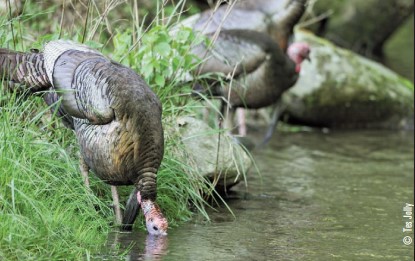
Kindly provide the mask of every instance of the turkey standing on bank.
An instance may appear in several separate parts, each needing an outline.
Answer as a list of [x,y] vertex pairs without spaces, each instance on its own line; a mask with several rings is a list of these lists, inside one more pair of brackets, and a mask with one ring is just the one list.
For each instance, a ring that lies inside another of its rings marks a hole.
[[[247,30],[226,30],[220,32],[212,45],[201,44],[192,49],[192,52],[199,57],[206,57],[197,70],[200,74],[215,72],[219,72],[230,77],[230,81],[224,84],[220,82],[213,82],[206,90],[198,84],[199,92],[206,93],[212,96],[217,96],[224,97],[228,102],[232,111],[236,108],[243,108],[256,109],[268,106],[275,103],[281,96],[283,92],[294,85],[298,78],[302,62],[309,57],[309,48],[308,44],[302,43],[294,43],[288,49],[288,55],[286,55],[270,37],[263,33]],[[225,103],[222,103],[222,112],[224,112],[224,107]]]
[[[231,86],[237,89],[233,93],[239,93],[238,98],[225,92],[229,87],[225,87],[223,97],[229,99],[229,104],[233,106],[230,111],[238,113],[239,132],[242,136],[246,135],[245,117],[243,108],[260,108],[274,104],[274,108],[271,123],[264,140],[264,144],[270,139],[276,126],[281,109],[279,100],[283,92],[294,85],[298,77],[301,62],[305,59],[309,59],[309,46],[303,43],[299,44],[294,43],[288,56],[296,62],[297,73],[280,62],[285,58],[284,52],[287,51],[289,38],[292,34],[294,26],[304,13],[307,0],[243,0],[220,6],[215,9],[207,10],[182,21],[179,26],[191,27],[194,31],[198,31],[205,35],[213,41],[212,47],[203,46],[204,49],[212,48],[212,50],[193,51],[196,55],[203,59],[207,57],[207,62],[211,64],[205,69],[204,59],[197,73],[210,72],[218,72],[234,76],[239,83],[238,75],[246,74],[243,79],[252,79],[244,82],[244,87],[240,89],[241,83]],[[246,68],[242,73],[237,68],[235,76],[230,65]],[[259,34],[254,34],[250,31],[256,31],[267,35],[272,38],[273,42]],[[233,117],[228,115],[226,123],[227,127],[233,125],[229,122]],[[269,47],[278,43],[279,48]],[[235,56],[230,59],[223,59],[230,56]],[[244,98],[243,104],[238,100]],[[216,90],[211,92],[220,95]],[[209,59],[209,55],[217,56]],[[247,39],[250,37],[256,37],[256,39]],[[241,109],[236,110],[237,106]],[[275,63],[276,59],[280,61]]]
[[[49,105],[63,98],[57,113],[63,117],[64,124],[73,129],[79,142],[82,161],[81,170],[86,178],[89,168],[105,182],[111,185],[115,203],[118,197],[114,186],[123,185],[134,185],[135,187],[128,200],[123,221],[124,228],[130,229],[135,219],[140,205],[144,213],[147,229],[150,234],[166,234],[168,224],[156,202],[156,184],[157,172],[163,156],[164,142],[161,118],[162,109],[160,101],[138,74],[129,68],[108,59],[99,52],[82,45],[67,41],[50,41],[45,47],[43,53],[20,53],[0,48],[0,77],[4,77],[12,83],[24,84],[33,91],[46,90],[52,87],[52,91],[46,94],[45,100]],[[119,223],[121,218],[119,204],[116,213]]]

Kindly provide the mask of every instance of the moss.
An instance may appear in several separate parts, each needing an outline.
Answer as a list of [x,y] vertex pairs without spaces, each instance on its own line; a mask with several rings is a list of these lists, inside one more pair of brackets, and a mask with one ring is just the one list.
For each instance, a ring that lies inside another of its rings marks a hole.
[[413,84],[383,66],[344,49],[336,47],[332,44],[307,32],[297,31],[296,40],[309,42],[311,46],[311,63],[304,63],[299,81],[287,94],[288,113],[297,119],[308,124],[327,126],[351,126],[378,125],[384,127],[386,120],[395,119],[389,123],[391,128],[398,127],[400,120],[413,116]]
[[414,84],[409,80],[403,77],[399,77],[399,82],[403,85],[407,87],[407,88],[413,92],[414,90]]

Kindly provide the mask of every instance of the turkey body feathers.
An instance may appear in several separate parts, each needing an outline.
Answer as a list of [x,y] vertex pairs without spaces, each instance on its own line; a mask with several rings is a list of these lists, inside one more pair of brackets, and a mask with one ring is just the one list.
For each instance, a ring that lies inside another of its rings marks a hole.
[[204,34],[208,34],[213,33],[218,31],[218,29],[224,30],[241,29],[252,30],[264,32],[268,31],[267,21],[266,23],[267,17],[264,13],[254,10],[247,10],[236,8],[230,9],[230,6],[222,6],[213,12],[212,10],[208,10],[200,14],[199,18],[197,19],[195,23],[192,27],[195,31],[199,31]]
[[[137,193],[139,192],[142,199],[149,199],[153,201],[156,199],[156,175],[163,156],[164,142],[161,118],[162,109],[160,101],[141,78],[132,70],[117,63],[92,55],[92,58],[84,61],[76,68],[76,75],[82,79],[72,79],[72,83],[76,85],[78,92],[76,92],[77,102],[76,106],[70,109],[83,111],[85,119],[74,118],[74,127],[81,149],[82,156],[89,167],[103,180],[112,185],[127,185],[134,184],[135,188],[132,192],[125,209],[123,223],[125,229],[130,229],[138,213]],[[60,69],[55,67],[54,77],[59,78]],[[62,55],[57,61],[66,57]]]
[[164,150],[163,130],[161,120],[162,108],[158,98],[137,73],[131,69],[108,59],[100,53],[86,46],[67,41],[60,40],[48,42],[42,53],[20,53],[0,48],[0,67],[1,77],[13,82],[30,87],[33,91],[53,89],[43,97],[48,104],[52,104],[62,98],[62,102],[59,107],[54,108],[58,115],[62,117],[66,126],[72,128],[75,132],[79,143],[82,156],[89,167],[105,182],[112,185],[135,185],[143,200],[147,199],[156,200],[156,175],[162,159]]
[[108,92],[111,79],[109,72],[113,70],[111,62],[103,57],[94,54],[71,50],[65,52],[56,60],[53,73],[53,85],[62,98],[62,104],[67,112],[72,116],[82,119],[86,119],[93,124],[104,124],[108,123],[114,119],[114,113],[109,104],[109,97],[113,94]]
[[161,121],[161,114],[162,110],[160,101],[138,74],[129,68],[108,59],[98,53],[74,48],[65,50],[57,56],[52,68],[53,85],[58,94],[63,98],[61,106],[65,115],[73,117],[73,125],[80,147],[81,154],[87,164],[99,178],[111,185],[136,185],[143,198],[155,200],[156,196],[156,174],[162,160],[164,148],[163,131]]
[[[295,70],[295,63],[289,59],[273,40],[265,34],[259,32],[247,30],[226,30],[219,33],[216,39],[210,47],[202,44],[191,50],[200,58],[206,57],[199,69],[198,73],[219,72],[228,75],[233,75],[234,80],[230,83],[225,85],[217,84],[212,88],[212,94],[222,96],[228,99],[233,107],[259,108],[273,104],[279,98],[282,93],[293,85],[299,77]],[[210,33],[207,37],[214,37]]]
[[236,2],[234,5],[230,4],[226,4],[214,9],[207,10],[200,14],[195,18],[187,19],[181,24],[191,27],[196,31],[200,31],[204,34],[208,34],[219,31],[237,29],[252,30],[265,33],[271,36],[279,45],[285,51],[288,45],[288,39],[292,33],[294,25],[299,21],[305,10],[308,0],[246,0]]

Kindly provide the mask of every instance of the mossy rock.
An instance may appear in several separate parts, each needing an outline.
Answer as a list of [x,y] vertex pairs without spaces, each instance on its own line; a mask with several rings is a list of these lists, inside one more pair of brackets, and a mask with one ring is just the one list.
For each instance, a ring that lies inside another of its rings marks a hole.
[[371,128],[394,129],[413,129],[414,104],[413,85],[410,81],[398,75],[380,64],[367,59],[350,51],[337,47],[330,42],[305,31],[296,30],[295,35],[295,40],[308,42],[311,46],[311,62],[303,62],[299,80],[294,87],[284,94],[283,101],[286,106],[285,119],[290,122],[299,123],[312,126],[339,128]]
[[188,116],[182,116],[175,120],[174,132],[178,133],[180,140],[180,153],[176,156],[184,163],[189,166],[192,166],[196,173],[200,176],[211,180],[217,191],[225,191],[242,180],[252,165],[252,161],[248,154],[238,143],[234,138],[227,134],[211,128],[204,121]]

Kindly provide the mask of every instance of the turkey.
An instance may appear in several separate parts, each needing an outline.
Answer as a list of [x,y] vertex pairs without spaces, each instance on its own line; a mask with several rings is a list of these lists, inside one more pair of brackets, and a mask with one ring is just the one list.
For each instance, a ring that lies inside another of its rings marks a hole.
[[[274,41],[265,34],[247,30],[227,30],[220,32],[212,45],[208,46],[203,43],[193,48],[192,52],[199,57],[204,59],[197,69],[199,74],[203,74],[211,72],[219,72],[225,75],[233,75],[235,81],[232,86],[216,84],[208,88],[212,95],[227,97],[229,92],[229,103],[234,107],[258,108],[272,104],[281,93],[296,81],[295,64],[283,52]],[[283,87],[277,86],[273,87],[274,80]],[[213,36],[209,33],[208,37]]]
[[[156,184],[157,174],[164,152],[164,142],[161,118],[162,109],[160,101],[138,74],[129,68],[110,60],[97,51],[73,42],[60,40],[47,43],[42,53],[21,53],[0,49],[0,74],[12,83],[19,83],[34,91],[52,89],[45,97],[45,101],[50,105],[62,98],[61,107],[55,108],[67,126],[74,130],[80,147],[81,157],[81,171],[86,178],[90,168],[101,179],[112,186],[114,201],[117,207],[116,185],[134,185],[135,187],[128,200],[122,223],[125,229],[131,229],[140,205],[145,217],[147,230],[150,234],[165,235],[168,227],[167,221],[156,202]],[[121,221],[119,206],[116,210],[117,222]]]
[[[197,56],[204,59],[197,70],[201,74],[212,72],[219,72],[230,77],[229,81],[225,84],[218,82],[213,82],[206,88],[200,86],[196,91],[213,96],[217,96],[224,97],[230,106],[232,111],[236,108],[243,108],[256,109],[268,106],[275,103],[279,99],[283,92],[295,84],[298,78],[302,62],[309,57],[309,46],[304,43],[293,43],[288,50],[288,56],[283,51],[270,37],[263,33],[249,30],[226,30],[220,32],[215,38],[214,43],[210,46],[203,43],[193,48],[192,52]],[[225,101],[222,104],[222,112],[224,112]],[[213,38],[213,33],[206,35]],[[228,120],[232,117],[227,117]]]
[[[239,134],[244,137],[246,133],[245,117],[243,107],[250,108],[260,108],[274,104],[272,120],[264,140],[264,144],[270,139],[276,126],[281,109],[279,99],[284,91],[293,86],[297,79],[299,70],[296,72],[279,67],[280,65],[273,63],[273,59],[263,63],[269,56],[271,51],[271,57],[284,58],[284,53],[287,49],[289,38],[292,34],[293,28],[304,13],[307,0],[246,0],[232,2],[227,5],[223,5],[214,10],[208,10],[182,21],[178,26],[186,26],[205,35],[214,42],[212,51],[193,51],[198,57],[203,59],[211,55],[218,57],[213,59],[207,59],[210,64],[207,68],[197,71],[197,73],[210,72],[218,72],[228,74],[232,73],[230,66],[224,69],[223,64],[235,66],[239,61],[224,61],[223,57],[229,56],[227,52],[233,53],[235,57],[242,56],[250,64],[239,63],[240,68],[248,66],[249,70],[244,69],[244,78],[253,80],[245,81],[243,90],[244,95],[240,95],[241,91],[234,92],[230,95],[223,95],[234,108],[241,108],[236,110],[238,117]],[[301,49],[295,59],[293,50],[290,56],[296,60],[298,70],[303,59],[308,59],[309,47],[305,44],[293,44],[292,50]],[[280,46],[276,48],[264,47],[271,44],[270,40],[257,34],[253,35],[250,31],[256,31],[268,35],[274,40],[272,44]],[[225,122],[228,129],[231,125],[232,116],[228,115]],[[244,105],[239,105],[241,96],[244,100]],[[232,35],[233,41],[223,35]],[[220,95],[215,89],[212,93]],[[251,36],[259,38],[250,40]],[[242,77],[240,71],[236,76]],[[240,98],[234,97],[237,92]],[[261,70],[268,72],[261,74]],[[249,54],[253,57],[246,58]],[[205,45],[202,49],[208,49]],[[232,115],[235,109],[231,109]],[[280,50],[275,53],[275,49]]]

